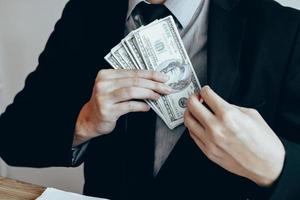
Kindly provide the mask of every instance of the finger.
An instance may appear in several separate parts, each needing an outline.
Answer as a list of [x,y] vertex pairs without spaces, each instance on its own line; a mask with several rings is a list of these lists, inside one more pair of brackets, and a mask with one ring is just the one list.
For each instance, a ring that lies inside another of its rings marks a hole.
[[190,112],[197,120],[199,122],[206,128],[210,125],[209,124],[216,120],[215,117],[211,111],[201,103],[195,95],[192,95],[189,100],[187,105]]
[[230,108],[230,104],[228,103],[211,89],[209,86],[206,86],[201,89],[200,94],[203,99],[203,100],[213,112],[217,115],[219,115],[221,112],[222,114],[224,110],[228,109],[229,106]]
[[198,138],[191,132],[190,131],[190,136],[196,144],[201,150],[204,154],[207,154],[207,152],[205,144],[203,141],[199,140],[199,138]]
[[185,112],[184,121],[185,125],[193,136],[197,138],[205,144],[206,138],[205,129],[192,115],[189,111],[187,111]]
[[112,103],[115,103],[127,101],[135,99],[144,100],[158,100],[160,97],[161,96],[157,93],[151,90],[143,88],[135,87],[132,87],[128,88],[123,88],[116,90],[109,94]]
[[147,89],[152,90],[160,94],[167,95],[172,93],[173,91],[174,90],[170,87],[162,83],[142,78],[120,78],[108,82],[106,87],[111,91],[122,88],[129,87],[138,87]]
[[123,102],[115,105],[115,112],[118,118],[126,114],[133,112],[146,112],[150,110],[150,106],[143,102],[135,101],[126,101],[128,102]]
[[205,141],[205,142],[200,139],[194,135],[196,134],[192,132],[194,131],[190,131],[190,135],[191,137],[197,145],[205,155],[207,158],[216,163],[222,166],[221,164],[223,163],[225,157],[223,152],[219,149],[212,143],[209,141]]
[[107,70],[102,70],[98,73],[97,80],[107,80],[123,78],[142,78],[151,80],[164,83],[165,81],[166,83],[169,79],[169,77],[163,73],[154,71],[144,70],[134,70],[116,69],[111,69]]

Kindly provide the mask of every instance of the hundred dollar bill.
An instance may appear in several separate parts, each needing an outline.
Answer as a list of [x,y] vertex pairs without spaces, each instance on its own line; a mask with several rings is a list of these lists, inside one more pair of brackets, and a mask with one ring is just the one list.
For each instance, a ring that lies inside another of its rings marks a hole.
[[115,69],[121,69],[123,68],[119,63],[113,56],[110,52],[109,55],[108,53],[105,57],[105,60]]
[[150,70],[154,70],[162,72],[170,76],[170,80],[166,84],[173,88],[175,92],[170,95],[161,97],[163,102],[164,112],[168,113],[163,115],[166,117],[169,122],[168,127],[172,129],[183,123],[183,116],[186,109],[186,103],[189,97],[200,90],[200,84],[197,77],[186,51],[172,16],[170,16],[163,19],[158,22],[142,28],[134,32],[134,37],[147,68]]
[[128,49],[133,56],[133,57],[138,65],[139,67],[139,69],[146,69],[146,66],[136,44],[133,32],[131,32],[124,40],[125,45],[129,48]]
[[115,59],[119,62],[124,69],[135,69],[135,66],[130,57],[123,46],[122,43],[119,43],[118,45],[111,50],[111,53]]
[[[138,64],[139,65],[139,69],[143,69],[144,70],[148,69],[145,63],[135,39],[134,35],[135,31],[137,31],[144,28],[155,24],[159,22],[159,20],[155,20],[146,26],[142,26],[137,30],[133,31],[127,35],[127,36],[124,40],[125,45],[127,46],[130,52],[133,56],[133,57]],[[159,101],[149,101],[152,103],[158,108],[159,113],[164,116],[168,114],[167,113],[163,106],[163,103],[161,99],[157,100]],[[164,120],[166,124],[170,124],[169,123],[165,117],[161,118]]]
[[[145,63],[136,43],[136,41],[134,37],[134,32],[136,31],[131,31],[122,41],[124,46],[126,46],[129,51],[128,53],[132,55],[133,58],[137,64],[139,69],[147,69]],[[145,27],[150,26],[154,24],[159,22],[159,20],[155,20],[146,26],[142,26],[138,29],[141,29]]]
[[125,40],[124,38],[121,42],[122,45],[127,54],[130,58],[130,59],[134,65],[135,67],[135,69],[140,69],[140,68],[137,62],[136,61],[136,60],[133,55],[130,51],[129,47],[126,45]]
[[[135,32],[131,32],[122,41],[123,46],[125,46],[128,54],[133,56],[131,57],[134,59],[138,66],[138,69],[144,70],[147,69],[145,64],[142,58],[142,56],[138,49],[138,47],[134,39],[134,35],[132,34]],[[156,101],[150,100],[145,101],[155,109],[153,109],[165,122],[166,120],[165,116],[164,118],[165,113],[163,111],[165,110],[161,108],[162,102],[160,102],[161,100]],[[155,20],[155,21],[150,24],[153,24],[159,21],[157,20]]]
[[[129,66],[133,63],[129,62],[125,62],[129,60],[121,58],[123,63],[122,62],[123,66],[121,65],[113,55],[111,52],[105,56],[105,60],[115,69],[127,69],[127,67],[128,66]],[[154,101],[149,100],[145,100],[148,105],[155,111],[160,118],[167,123],[165,118],[163,114],[160,110],[162,110],[158,107],[158,103]],[[117,47],[116,50],[116,51],[118,51],[117,49],[120,49],[120,47]],[[131,68],[128,70],[132,70]],[[126,67],[122,67],[125,66],[126,66]]]

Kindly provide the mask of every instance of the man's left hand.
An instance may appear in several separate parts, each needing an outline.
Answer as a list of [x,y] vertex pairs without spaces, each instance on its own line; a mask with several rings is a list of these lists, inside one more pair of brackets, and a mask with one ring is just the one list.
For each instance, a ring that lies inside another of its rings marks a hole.
[[206,86],[201,90],[200,94],[207,107],[196,96],[192,96],[189,100],[188,107],[184,117],[185,121],[185,125],[188,129],[191,136],[197,145],[209,159],[225,169],[237,175],[245,177],[251,180],[261,186],[270,186],[275,182],[281,173],[284,164],[285,154],[285,150],[283,145],[280,140],[264,120],[260,114],[254,109],[240,107],[230,104],[217,95],[213,90]]

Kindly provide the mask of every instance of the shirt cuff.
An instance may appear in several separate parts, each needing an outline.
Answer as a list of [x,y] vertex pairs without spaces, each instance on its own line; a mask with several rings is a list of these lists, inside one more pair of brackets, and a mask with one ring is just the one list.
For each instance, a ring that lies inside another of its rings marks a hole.
[[300,187],[299,183],[300,179],[300,175],[299,171],[300,167],[300,148],[298,144],[285,140],[281,139],[285,147],[286,153],[285,163],[281,174],[277,181],[276,185],[273,188],[272,197],[271,195],[271,200],[293,199],[300,199]]
[[75,167],[76,167],[82,164],[83,162],[85,153],[89,144],[89,142],[85,142],[87,143],[84,143],[80,145],[76,146],[72,148],[72,166]]
[[295,199],[300,199],[300,185],[299,187],[300,174],[297,169],[300,169],[300,149],[299,145],[281,138],[281,140],[285,147],[286,154],[283,168],[281,173],[277,180],[269,187],[263,187],[259,186],[254,183],[250,184],[247,193],[249,197],[245,199],[264,200],[272,200]]

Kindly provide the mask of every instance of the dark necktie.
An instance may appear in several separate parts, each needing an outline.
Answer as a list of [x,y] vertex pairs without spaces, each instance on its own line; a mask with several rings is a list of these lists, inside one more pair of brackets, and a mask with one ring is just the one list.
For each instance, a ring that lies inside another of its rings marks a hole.
[[133,12],[133,15],[134,19],[138,26],[145,25],[146,25],[158,19],[161,19],[170,15],[172,15],[172,14],[168,8],[162,4],[148,4],[144,2],[140,2],[136,7]]

